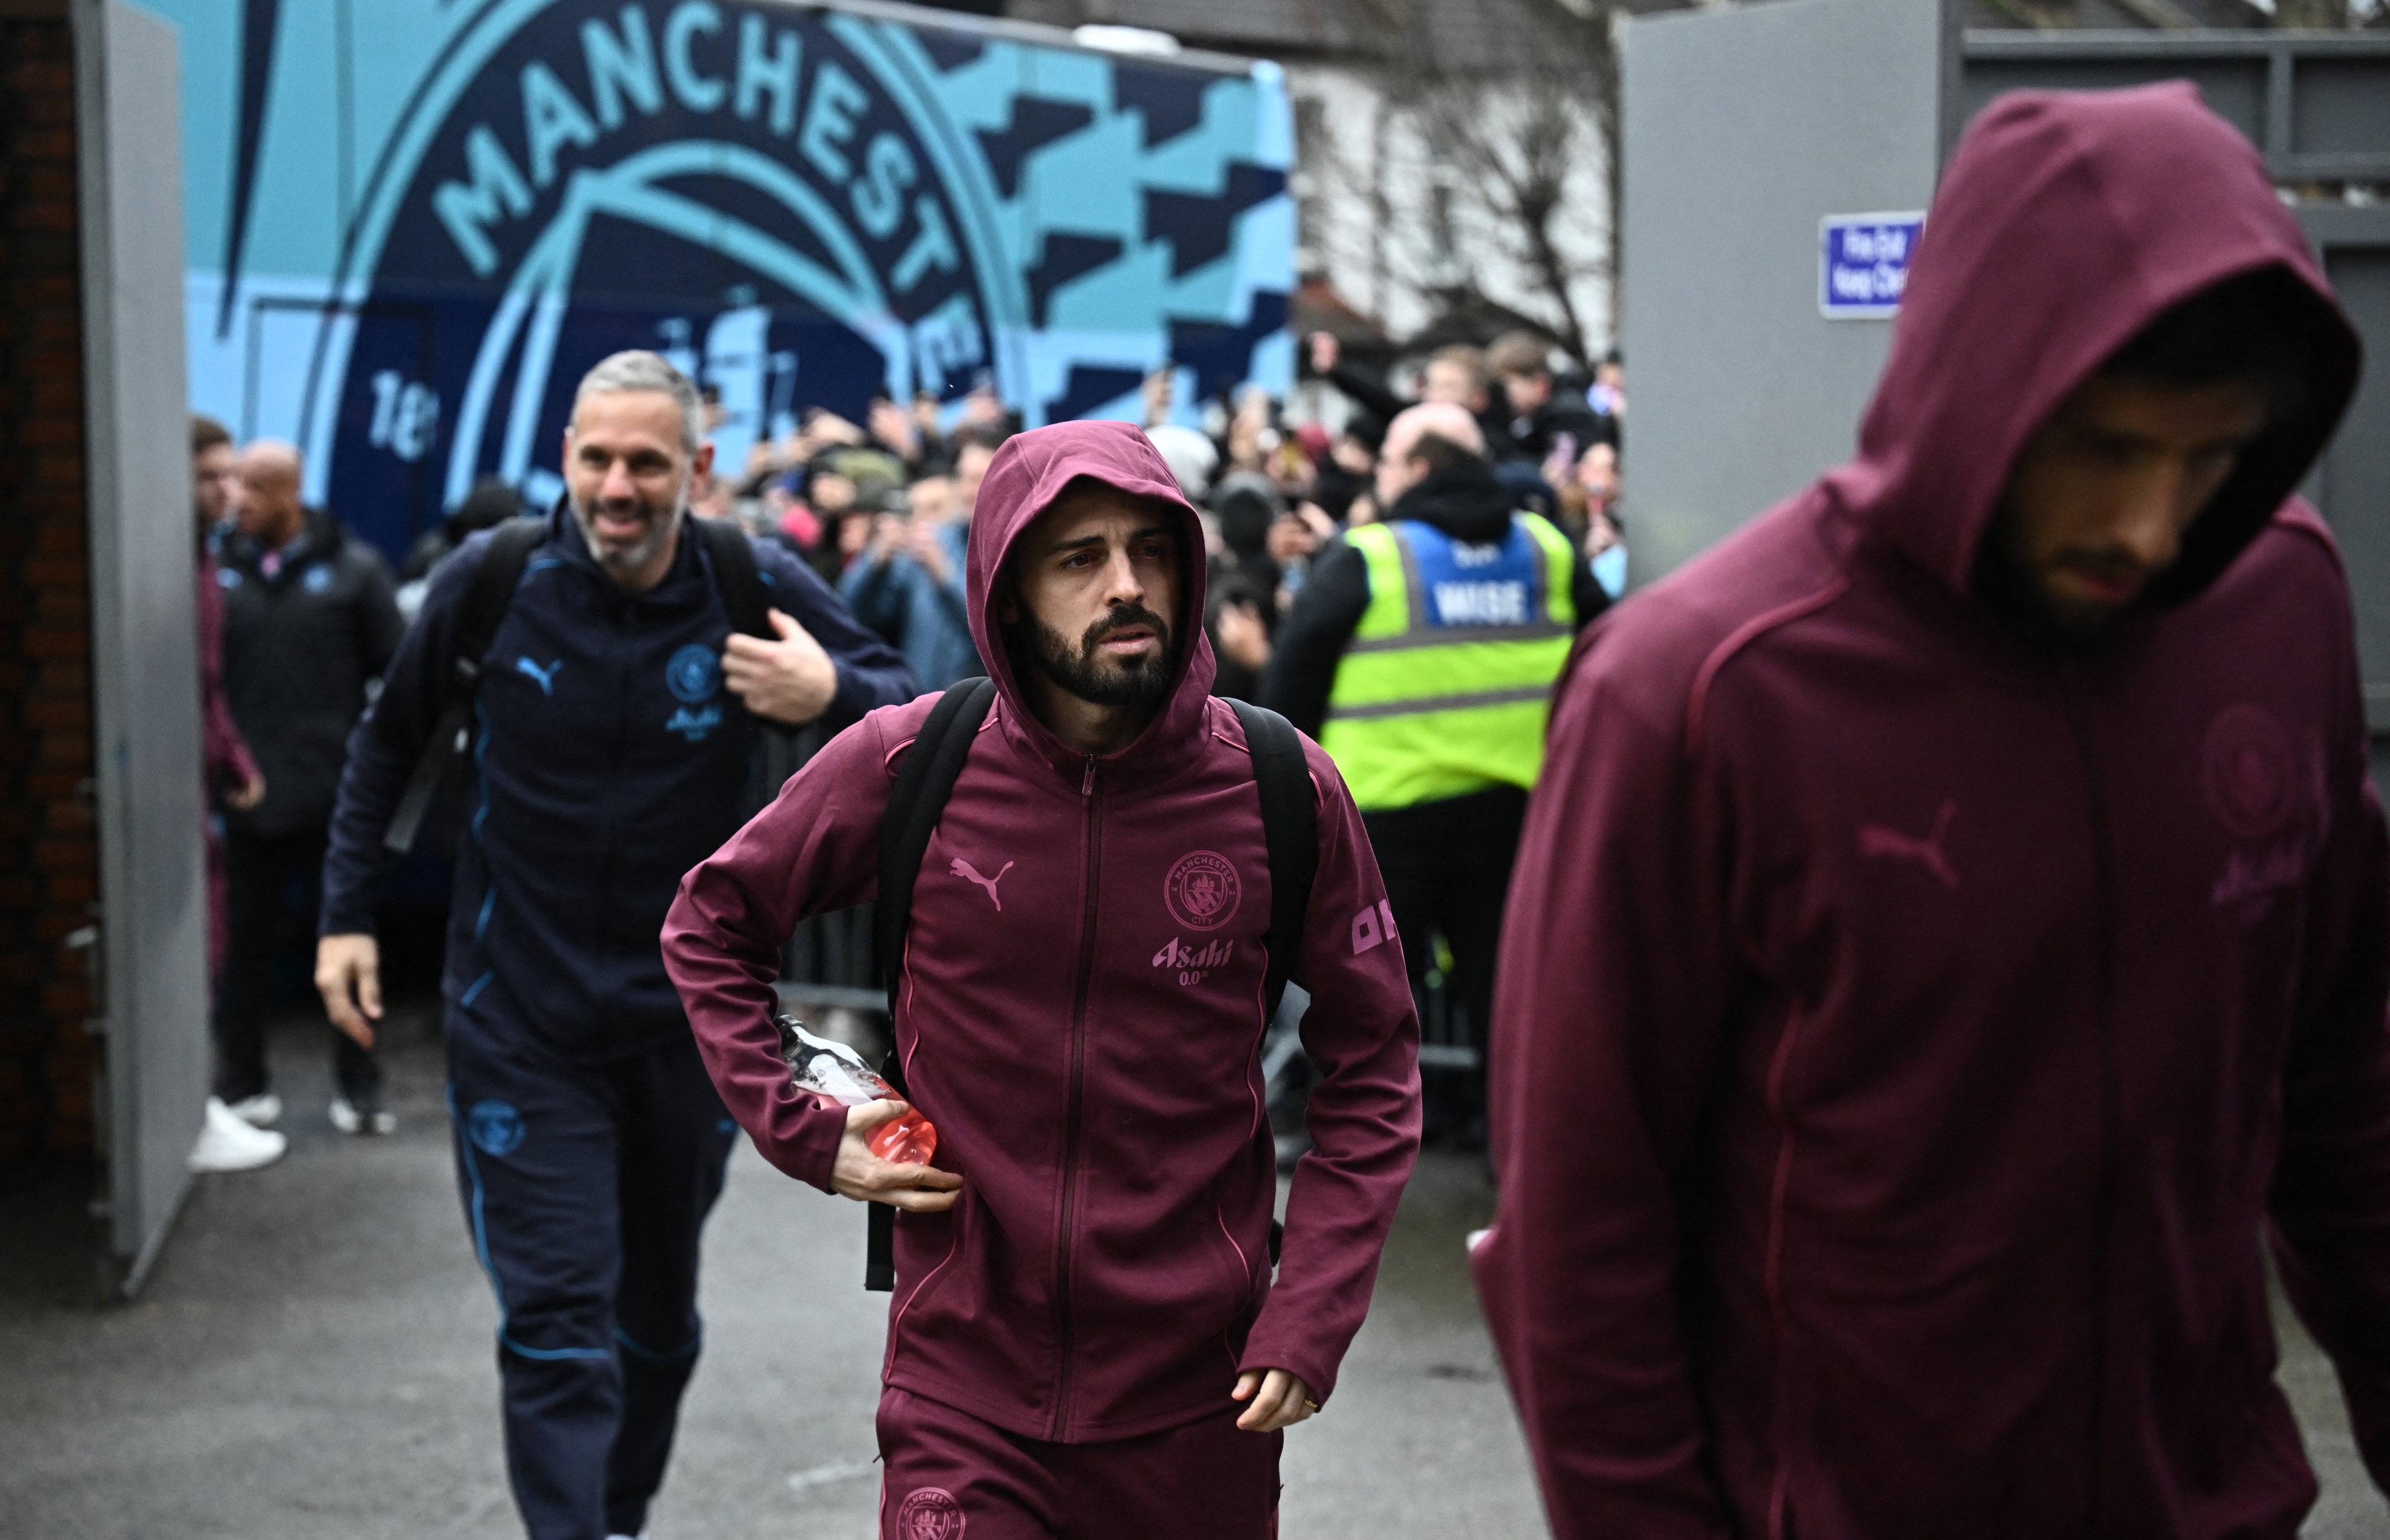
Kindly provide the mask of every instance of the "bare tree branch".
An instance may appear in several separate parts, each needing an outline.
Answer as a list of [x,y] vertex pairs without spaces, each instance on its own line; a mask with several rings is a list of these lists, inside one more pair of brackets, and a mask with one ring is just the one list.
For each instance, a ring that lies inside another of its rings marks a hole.
[[[1624,0],[1326,0],[1342,13],[1354,36],[1373,40],[1374,69],[1384,95],[1455,187],[1481,214],[1475,238],[1488,243],[1529,278],[1533,302],[1558,339],[1582,360],[1593,352],[1577,289],[1587,280],[1607,284],[1614,316],[1618,227],[1617,69],[1613,19]],[[1573,182],[1590,160],[1601,169],[1606,232],[1604,249],[1588,254],[1568,230]],[[1491,301],[1479,274],[1464,264],[1450,287],[1470,297]]]

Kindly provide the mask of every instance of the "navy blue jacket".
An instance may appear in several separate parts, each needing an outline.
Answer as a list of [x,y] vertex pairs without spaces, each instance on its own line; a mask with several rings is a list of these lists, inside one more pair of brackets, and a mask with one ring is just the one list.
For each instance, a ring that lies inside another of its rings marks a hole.
[[[483,660],[464,833],[458,844],[443,989],[452,1020],[578,1057],[633,1050],[687,1027],[680,1001],[662,965],[658,935],[683,873],[717,849],[740,825],[755,722],[722,680],[718,660],[732,628],[703,544],[685,525],[674,567],[651,591],[631,593],[598,568],[567,510],[557,509]],[[388,671],[381,694],[352,733],[326,860],[321,933],[369,932],[387,860],[380,841],[446,695],[446,665],[462,605],[489,535],[477,533],[439,572]],[[833,733],[871,709],[913,699],[916,681],[899,655],[859,624],[822,581],[783,548],[752,543],[773,605],[799,621],[836,661],[839,691],[822,724]]]

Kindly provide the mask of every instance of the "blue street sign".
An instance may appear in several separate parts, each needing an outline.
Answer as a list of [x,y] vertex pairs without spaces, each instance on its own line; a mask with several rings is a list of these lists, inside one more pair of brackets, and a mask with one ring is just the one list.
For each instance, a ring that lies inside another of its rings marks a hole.
[[1895,314],[1906,286],[1909,264],[1925,218],[1922,212],[1827,216],[1820,221],[1819,307],[1828,319],[1879,318]]

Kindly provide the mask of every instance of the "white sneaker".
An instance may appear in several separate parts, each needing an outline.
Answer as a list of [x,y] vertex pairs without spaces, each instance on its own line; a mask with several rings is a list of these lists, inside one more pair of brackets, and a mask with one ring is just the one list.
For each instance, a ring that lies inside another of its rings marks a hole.
[[395,1131],[397,1123],[394,1114],[385,1110],[376,1109],[369,1113],[362,1112],[345,1097],[337,1097],[329,1104],[328,1118],[337,1130],[347,1135],[389,1135]]
[[195,1173],[228,1173],[258,1169],[279,1160],[288,1148],[285,1135],[254,1127],[218,1098],[211,1096],[206,1103],[204,1126],[187,1159],[188,1169]]
[[283,1106],[278,1097],[271,1092],[263,1092],[229,1104],[228,1110],[237,1117],[255,1127],[265,1128],[277,1122],[282,1113]]

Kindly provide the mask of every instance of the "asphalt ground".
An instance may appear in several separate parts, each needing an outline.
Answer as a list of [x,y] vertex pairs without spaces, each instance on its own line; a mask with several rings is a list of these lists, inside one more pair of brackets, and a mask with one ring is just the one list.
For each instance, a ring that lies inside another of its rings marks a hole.
[[[473,1259],[456,1195],[438,1046],[421,1018],[393,1022],[390,1097],[402,1128],[388,1139],[344,1139],[324,1118],[329,1090],[320,1030],[278,1029],[270,1045],[292,1149],[265,1172],[200,1179],[143,1297],[130,1306],[94,1308],[88,1269],[62,1241],[76,1226],[71,1195],[18,1193],[0,1202],[0,1536],[122,1540],[422,1540],[519,1535],[504,1478],[492,1341],[495,1307]],[[862,1291],[862,1211],[780,1177],[741,1143],[706,1241],[703,1298],[708,1346],[687,1401],[673,1468],[651,1521],[653,1540],[865,1540],[874,1533],[877,1484],[872,1427],[886,1298]],[[1288,1436],[1281,1533],[1304,1540],[1492,1540],[1544,1534],[1522,1444],[1468,1281],[1461,1238],[1487,1220],[1492,1200],[1479,1159],[1432,1152],[1421,1163],[1389,1245],[1371,1317],[1354,1345],[1334,1405]],[[2303,1417],[2326,1494],[2305,1534],[2339,1540],[2390,1534],[2390,1519],[2358,1466],[2328,1365],[2287,1320],[2283,1381]]]

